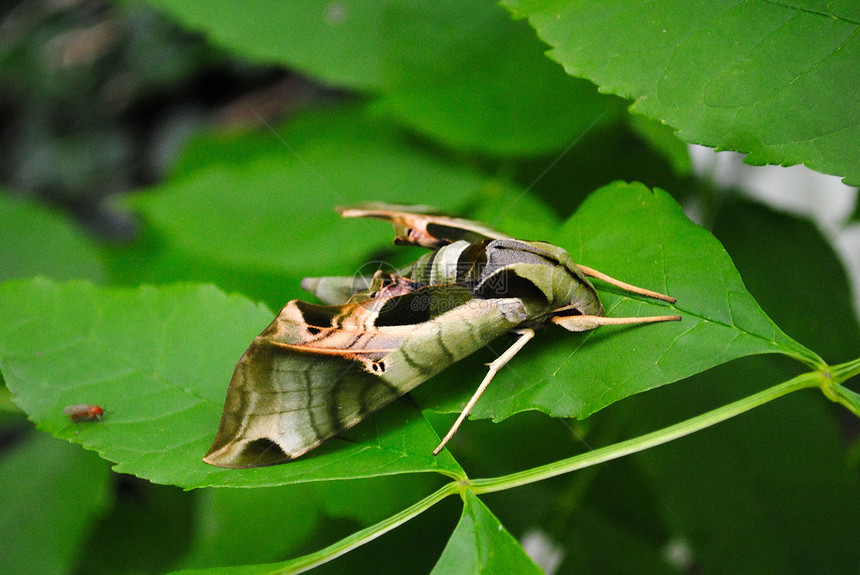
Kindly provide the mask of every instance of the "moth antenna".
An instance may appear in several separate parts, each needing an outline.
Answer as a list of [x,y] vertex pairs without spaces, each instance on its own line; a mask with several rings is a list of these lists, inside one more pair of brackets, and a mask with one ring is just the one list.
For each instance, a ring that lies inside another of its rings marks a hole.
[[470,412],[497,372],[517,354],[535,335],[535,330],[526,328],[528,329],[517,330],[520,336],[507,350],[489,365],[489,369],[487,374],[453,425],[438,446],[434,449],[433,454],[436,455],[443,449],[447,442],[451,439]]
[[664,301],[671,303],[675,303],[676,299],[670,296],[635,286],[613,278],[592,268],[577,264],[580,271],[587,276],[598,279],[629,292]]

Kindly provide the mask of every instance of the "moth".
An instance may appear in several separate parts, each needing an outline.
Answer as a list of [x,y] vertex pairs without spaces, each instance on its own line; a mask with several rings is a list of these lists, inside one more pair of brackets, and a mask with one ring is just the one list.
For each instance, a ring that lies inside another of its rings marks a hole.
[[99,420],[99,421],[103,418],[104,411],[102,407],[96,405],[82,404],[66,406],[63,411],[73,422],[85,422]]
[[490,365],[487,375],[435,452],[439,452],[459,427],[493,377],[541,328],[554,324],[571,331],[587,331],[605,325],[636,324],[680,320],[680,316],[608,317],[589,278],[601,280],[629,292],[674,303],[674,298],[621,282],[590,268],[575,264],[564,249],[546,242],[518,240],[477,222],[431,212],[430,208],[382,204],[367,204],[337,209],[345,217],[369,217],[394,223],[396,244],[410,244],[432,249],[412,264],[389,274],[378,271],[371,277],[341,277],[305,278],[301,286],[318,297],[324,306],[293,299],[283,307],[272,323],[256,338],[238,362],[230,382],[217,435],[203,461],[220,467],[247,468],[286,462],[296,458],[357,423],[436,374],[510,331],[519,336],[513,344]]

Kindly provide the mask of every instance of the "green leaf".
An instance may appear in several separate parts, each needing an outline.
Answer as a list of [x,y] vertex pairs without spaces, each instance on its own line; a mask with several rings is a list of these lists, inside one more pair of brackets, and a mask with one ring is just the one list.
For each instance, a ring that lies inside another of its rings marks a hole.
[[390,114],[425,135],[451,147],[497,155],[533,155],[560,151],[574,142],[600,122],[613,120],[623,115],[623,100],[599,94],[592,83],[567,76],[543,56],[544,47],[524,22],[513,22],[494,0],[468,2],[450,1],[428,3],[398,2],[398,9],[390,19],[402,41],[397,49],[388,51],[388,84],[373,105],[375,110]]
[[0,192],[0,228],[3,232],[0,236],[0,281],[10,279],[42,275],[60,280],[82,278],[98,281],[103,279],[104,273],[95,244],[67,217],[39,204],[10,196]]
[[[272,320],[273,313],[240,297],[225,295],[212,286],[143,287],[136,289],[97,288],[85,283],[54,284],[43,279],[0,284],[0,368],[17,404],[43,430],[81,444],[116,463],[115,471],[137,475],[155,482],[190,487],[213,485],[277,485],[321,479],[367,477],[432,470],[457,477],[463,472],[450,456],[434,457],[431,452],[439,438],[408,399],[394,404],[344,435],[292,464],[264,469],[228,470],[207,465],[201,461],[216,432],[226,390],[234,364],[252,338]],[[62,411],[66,404],[93,403],[105,408],[104,421],[74,425]]]
[[646,117],[634,114],[628,117],[630,128],[654,149],[658,153],[667,159],[675,173],[680,176],[688,176],[692,170],[692,162],[687,145],[678,138],[671,127]]
[[[259,151],[244,163],[218,163],[173,180],[134,201],[134,205],[173,248],[205,262],[301,276],[311,270],[317,273],[352,273],[351,265],[377,246],[390,244],[391,229],[363,221],[343,221],[333,207],[372,199],[394,203],[421,202],[456,208],[481,186],[484,180],[475,172],[454,168],[405,145],[384,125],[368,123],[360,116],[340,115],[345,124],[354,122],[367,127],[369,134],[353,135],[349,126],[341,126],[341,133],[324,132],[315,137],[288,129],[281,136],[271,135],[267,154]],[[234,153],[242,155],[241,141],[234,141]]]
[[378,89],[386,83],[385,51],[379,48],[396,45],[396,38],[391,38],[387,14],[397,2],[376,3],[342,2],[334,4],[319,1],[300,3],[276,3],[254,0],[240,4],[224,1],[194,3],[165,0],[146,0],[148,4],[168,14],[187,27],[203,32],[212,42],[252,60],[267,63],[281,63],[329,84],[360,89]]
[[439,560],[432,572],[434,575],[480,573],[533,573],[538,574],[542,572],[526,554],[523,549],[486,506],[469,489],[464,494],[464,510],[459,522]]
[[455,165],[409,144],[400,133],[352,106],[340,110],[303,114],[275,133],[219,134],[199,138],[189,146],[169,182],[129,200],[143,220],[143,236],[134,246],[108,247],[105,251],[112,280],[119,284],[164,283],[179,281],[212,282],[226,291],[237,291],[279,308],[289,299],[310,297],[298,285],[304,276],[372,274],[382,260],[388,264],[412,262],[424,252],[392,248],[392,227],[371,221],[341,219],[333,207],[358,201],[379,200],[406,203],[426,203],[458,214],[469,208],[496,204],[513,207],[506,217],[515,232],[523,225],[552,227],[556,222],[550,208],[501,179],[490,179],[474,169]]
[[4,511],[0,520],[0,540],[2,540],[4,572],[11,575],[37,573],[48,575],[70,573],[79,559],[79,548],[86,539],[95,521],[107,506],[110,497],[111,475],[107,465],[93,454],[43,434],[30,433],[17,445],[5,452],[0,460],[0,505]]
[[[627,396],[667,384],[743,356],[779,352],[815,367],[823,362],[814,353],[785,335],[765,314],[745,288],[727,253],[712,235],[690,221],[667,193],[637,184],[615,183],[593,193],[551,241],[565,247],[576,261],[620,279],[676,297],[678,303],[670,305],[628,297],[595,281],[608,315],[617,317],[680,314],[682,321],[640,326],[602,327],[591,332],[576,334],[548,328],[501,370],[473,410],[474,417],[492,417],[498,421],[523,410],[537,409],[556,417],[584,417]],[[481,379],[480,373],[459,371],[456,381],[444,373],[418,391],[422,406],[458,413]],[[500,339],[487,347],[498,356],[510,342]]]
[[543,47],[525,23],[515,22],[494,1],[462,2],[451,0],[423,3],[400,0],[377,2],[319,0],[299,3],[274,3],[258,0],[238,4],[222,0],[200,3],[148,0],[149,4],[166,12],[185,25],[204,32],[214,42],[252,59],[288,66],[325,83],[379,95],[375,110],[395,117],[424,134],[452,146],[498,154],[536,154],[562,149],[606,114],[619,115],[622,101],[598,94],[591,83],[567,76],[542,55]]
[[857,153],[860,76],[856,72],[860,51],[860,10],[856,2],[823,3],[811,0],[784,3],[732,0],[697,3],[674,0],[631,3],[626,1],[594,2],[506,0],[502,3],[518,17],[527,17],[542,39],[552,47],[549,56],[563,65],[570,75],[592,79],[602,90],[635,100],[632,110],[677,127],[679,137],[689,142],[750,153],[745,160],[751,164],[804,164],[818,171],[844,176],[847,184],[860,184],[860,157]]
[[[133,272],[116,272],[126,278],[142,274],[148,281],[205,280],[249,293],[260,293],[260,283],[271,285],[268,298],[282,305],[290,296],[299,297],[299,278],[309,275],[352,275],[371,252],[391,246],[392,228],[363,220],[342,220],[333,207],[368,200],[402,203],[426,203],[457,212],[476,200],[485,188],[494,195],[518,192],[500,183],[491,182],[474,170],[456,167],[406,144],[398,132],[365,116],[360,110],[348,109],[336,114],[309,114],[277,134],[239,138],[207,139],[189,152],[172,180],[131,200],[150,230],[150,245],[142,244],[132,260],[124,249],[116,252],[113,263],[118,270],[133,264]],[[372,264],[365,272],[377,270]]]

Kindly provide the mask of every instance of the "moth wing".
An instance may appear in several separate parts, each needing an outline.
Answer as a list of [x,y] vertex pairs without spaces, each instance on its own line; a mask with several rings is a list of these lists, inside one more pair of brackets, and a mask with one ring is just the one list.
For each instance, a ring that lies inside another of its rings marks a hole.
[[510,239],[512,237],[481,223],[440,213],[429,206],[413,206],[379,203],[365,203],[337,208],[343,217],[367,217],[390,221],[395,227],[395,244],[409,244],[432,248],[437,248],[461,240],[473,243],[495,239]]
[[[319,306],[295,300],[287,304],[268,328],[257,337],[239,361],[230,382],[218,434],[204,460],[210,464],[232,468],[254,467],[291,461],[353,425],[457,361],[528,319],[523,303],[515,298],[472,300],[464,288],[456,286],[434,286],[399,296],[339,306]],[[450,300],[454,304],[450,309],[433,311],[426,302]]]

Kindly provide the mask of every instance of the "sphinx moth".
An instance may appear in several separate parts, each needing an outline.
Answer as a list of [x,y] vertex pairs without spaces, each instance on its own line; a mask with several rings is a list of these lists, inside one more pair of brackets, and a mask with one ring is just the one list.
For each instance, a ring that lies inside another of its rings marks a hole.
[[371,217],[394,223],[397,244],[421,245],[432,250],[412,264],[388,275],[379,270],[373,277],[305,278],[301,286],[319,297],[324,306],[295,300],[286,304],[271,324],[253,341],[236,366],[229,386],[217,435],[203,461],[232,469],[283,463],[301,456],[505,333],[514,332],[520,336],[490,367],[486,377],[434,454],[439,452],[461,423],[497,371],[535,335],[535,329],[555,324],[574,332],[588,330],[604,325],[632,324],[680,320],[679,316],[608,318],[589,276],[637,294],[674,303],[673,298],[618,281],[590,268],[576,265],[564,249],[545,242],[517,240],[476,222],[433,213],[428,208],[373,204],[338,208],[343,217]]

